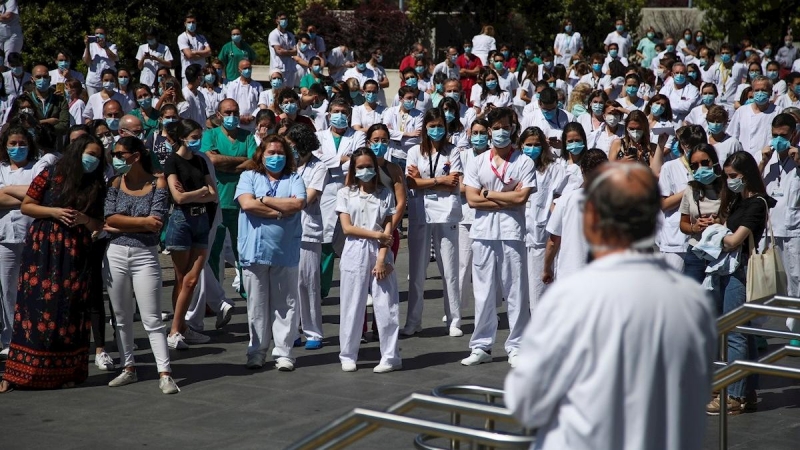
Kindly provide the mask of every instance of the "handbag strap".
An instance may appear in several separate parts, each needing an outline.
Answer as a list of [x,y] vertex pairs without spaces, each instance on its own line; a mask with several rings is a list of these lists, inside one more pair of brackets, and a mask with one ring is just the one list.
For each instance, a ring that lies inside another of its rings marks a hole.
[[766,209],[766,228],[769,232],[769,238],[766,243],[765,250],[767,250],[770,246],[775,247],[775,239],[770,217],[770,209],[769,205],[767,201],[763,196],[758,196],[765,203]]

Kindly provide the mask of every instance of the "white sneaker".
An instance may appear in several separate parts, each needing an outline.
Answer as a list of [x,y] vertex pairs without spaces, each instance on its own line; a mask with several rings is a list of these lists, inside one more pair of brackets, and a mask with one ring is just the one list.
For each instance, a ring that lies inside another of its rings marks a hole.
[[123,370],[122,373],[115,378],[110,382],[108,384],[109,387],[119,387],[134,383],[138,381],[137,375],[135,371],[131,371]]
[[357,371],[357,368],[356,363],[352,362],[343,362],[341,365],[343,371],[346,372],[353,372]]
[[372,295],[368,293],[366,306],[369,306],[367,307],[373,306],[373,302],[374,300]]
[[161,314],[162,321],[168,321],[172,319],[173,315],[174,314],[166,311],[162,311]]
[[112,371],[115,367],[113,359],[104,351],[95,355],[95,363],[96,367],[100,370],[107,371]]
[[460,337],[464,335],[463,331],[459,328],[457,327],[450,327],[449,330],[449,336],[452,337]]
[[421,324],[416,326],[417,327],[407,326],[403,328],[399,331],[399,334],[405,336],[412,336],[417,333],[421,332],[423,328],[422,328]]
[[169,348],[179,350],[184,350],[189,348],[188,344],[185,341],[184,336],[180,333],[176,333],[173,335],[169,335],[167,338]]
[[516,367],[517,354],[518,354],[517,350],[512,350],[512,351],[508,353],[508,362],[511,367],[514,368]]
[[223,303],[217,315],[216,321],[215,325],[216,329],[221,329],[230,322],[232,315],[233,311],[233,307],[227,303]]
[[373,368],[373,372],[377,374],[387,373],[398,370],[402,369],[402,364],[400,364],[393,366],[388,364],[384,364],[382,363]]
[[168,375],[165,376],[161,376],[159,382],[159,387],[163,394],[175,394],[181,391],[172,377]]
[[443,324],[444,323],[447,323],[447,317],[445,314],[442,319]]
[[0,360],[5,360],[8,358],[9,352],[10,349],[7,347],[5,348],[3,348],[0,352]]
[[208,343],[211,339],[209,336],[199,333],[187,327],[186,331],[183,333],[183,337],[186,344],[191,344],[189,345],[198,344],[203,344]]
[[492,361],[492,356],[488,353],[481,349],[474,349],[469,357],[461,360],[461,364],[465,366],[473,366],[478,365],[483,363],[487,363]]
[[260,369],[264,366],[265,362],[264,358],[257,354],[248,357],[246,364],[246,368],[254,370]]
[[279,357],[276,361],[275,366],[277,370],[285,372],[289,372],[294,370],[294,365],[291,359],[286,357]]

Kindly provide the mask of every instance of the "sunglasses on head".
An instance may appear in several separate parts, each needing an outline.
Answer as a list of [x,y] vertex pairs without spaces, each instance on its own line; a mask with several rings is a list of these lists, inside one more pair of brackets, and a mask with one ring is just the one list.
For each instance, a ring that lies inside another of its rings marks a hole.
[[712,167],[713,163],[708,159],[704,159],[698,162],[690,163],[689,166],[692,171],[695,171],[699,169],[699,167]]

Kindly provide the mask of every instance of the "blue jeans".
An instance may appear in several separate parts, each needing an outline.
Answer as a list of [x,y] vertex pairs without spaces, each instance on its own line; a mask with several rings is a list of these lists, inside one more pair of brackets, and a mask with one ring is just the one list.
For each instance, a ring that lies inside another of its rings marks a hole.
[[[720,277],[720,296],[716,296],[718,311],[723,315],[743,305],[746,301],[746,266],[740,266],[734,274]],[[730,363],[737,360],[753,360],[757,358],[757,350],[754,336],[730,331],[727,336],[727,362]],[[753,391],[757,388],[758,380],[757,375],[753,375],[732,384],[728,387],[728,395],[743,399],[748,391]]]
[[194,216],[191,215],[181,207],[177,207],[173,209],[168,221],[165,242],[167,250],[172,251],[188,251],[193,248],[200,249],[206,249],[208,246],[209,231],[210,227],[208,214],[207,212]]
[[687,251],[683,253],[684,265],[683,273],[687,276],[693,279],[699,283],[702,283],[705,277],[705,272],[707,263],[694,254],[690,246]]

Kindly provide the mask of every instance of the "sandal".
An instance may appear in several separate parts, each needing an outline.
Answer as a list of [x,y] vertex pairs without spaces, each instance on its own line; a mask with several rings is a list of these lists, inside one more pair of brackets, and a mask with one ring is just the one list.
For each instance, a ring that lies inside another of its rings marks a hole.
[[2,394],[10,392],[14,390],[14,385],[6,380],[2,380],[1,382],[0,380],[0,394]]

